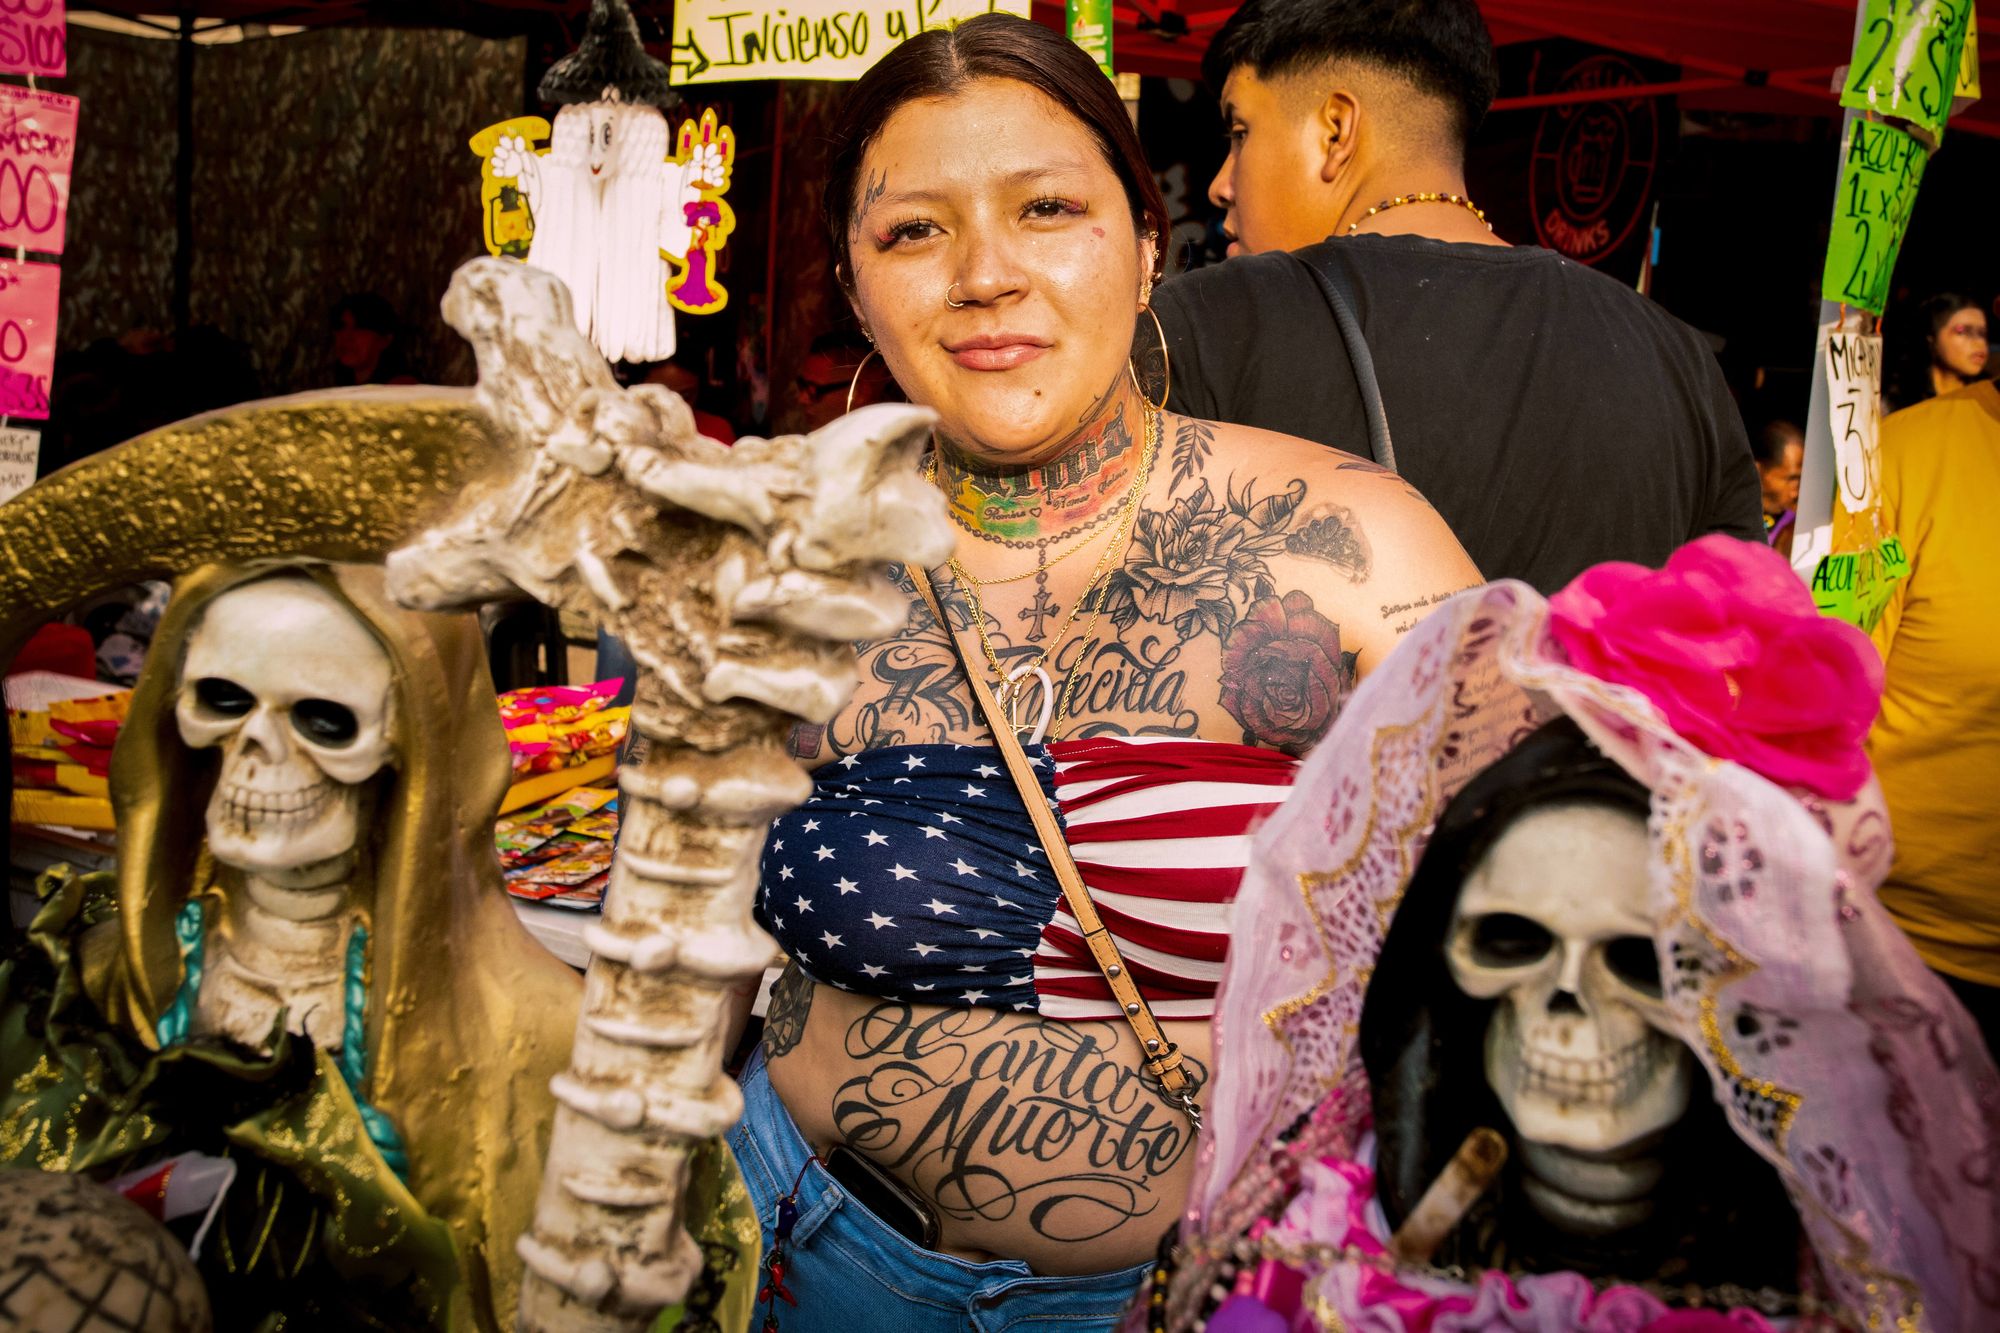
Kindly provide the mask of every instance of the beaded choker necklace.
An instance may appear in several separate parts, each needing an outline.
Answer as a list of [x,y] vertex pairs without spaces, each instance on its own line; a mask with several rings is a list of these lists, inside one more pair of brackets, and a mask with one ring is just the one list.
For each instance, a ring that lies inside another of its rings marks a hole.
[[1461,207],[1471,212],[1491,233],[1493,229],[1483,210],[1479,209],[1468,197],[1456,193],[1428,192],[1419,192],[1390,197],[1369,208],[1363,215],[1349,226],[1343,235],[1352,236],[1365,223],[1381,212],[1404,205],[1439,203]]

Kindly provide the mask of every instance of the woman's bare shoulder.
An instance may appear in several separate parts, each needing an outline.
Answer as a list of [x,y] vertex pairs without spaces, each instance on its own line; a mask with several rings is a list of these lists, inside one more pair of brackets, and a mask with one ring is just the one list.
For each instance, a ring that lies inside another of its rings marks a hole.
[[1204,475],[1214,482],[1226,477],[1302,481],[1312,495],[1323,501],[1336,501],[1387,517],[1407,511],[1411,505],[1420,506],[1425,515],[1435,515],[1426,498],[1403,477],[1363,456],[1309,440],[1259,428],[1168,414],[1163,424],[1163,449],[1172,464],[1177,484],[1183,476]]

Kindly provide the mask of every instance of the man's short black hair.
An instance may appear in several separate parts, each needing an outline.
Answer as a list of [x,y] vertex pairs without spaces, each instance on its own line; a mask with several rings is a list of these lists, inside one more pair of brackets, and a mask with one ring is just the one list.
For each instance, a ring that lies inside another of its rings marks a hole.
[[1453,107],[1461,149],[1469,141],[1497,94],[1498,75],[1491,38],[1474,0],[1246,0],[1215,36],[1203,58],[1203,78],[1218,95],[1232,70],[1246,65],[1261,78],[1269,79],[1311,68],[1335,59],[1349,59],[1378,66]]

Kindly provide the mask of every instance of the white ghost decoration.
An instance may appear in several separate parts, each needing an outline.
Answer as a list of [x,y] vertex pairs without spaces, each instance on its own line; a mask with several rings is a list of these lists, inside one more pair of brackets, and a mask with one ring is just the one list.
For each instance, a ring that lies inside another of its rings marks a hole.
[[526,262],[558,277],[571,293],[577,325],[607,359],[640,362],[665,360],[675,352],[676,336],[662,253],[684,260],[694,235],[685,206],[700,201],[703,184],[720,185],[724,166],[697,153],[686,163],[671,160],[668,118],[653,105],[622,101],[609,89],[606,100],[564,105],[555,116],[547,155],[537,155],[524,138],[503,136],[493,151],[493,175],[512,178],[534,212],[534,235]]

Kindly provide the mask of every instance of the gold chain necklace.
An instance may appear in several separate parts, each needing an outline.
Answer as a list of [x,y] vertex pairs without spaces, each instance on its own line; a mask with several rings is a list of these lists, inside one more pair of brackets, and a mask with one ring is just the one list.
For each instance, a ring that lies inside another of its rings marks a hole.
[[[978,591],[980,583],[968,576],[954,555],[946,565],[961,587],[982,652],[998,684],[995,690],[996,699],[1017,731],[1022,729],[1018,708],[1031,678],[1041,674],[1065,640],[1086,603],[1096,602],[1081,637],[1082,647],[1055,696],[1050,736],[1059,738],[1061,725],[1073,701],[1076,679],[1108,597],[1102,595],[1104,582],[1126,546],[1144,494],[1161,434],[1161,413],[1148,410],[1145,445],[1130,498],[1123,507],[1113,538],[1096,564],[1089,581],[1044,647],[1033,657],[1009,673],[993,647],[985,625],[986,613]],[[1045,604],[1045,589],[1038,589],[1037,608]]]
[[1492,224],[1487,221],[1484,211],[1480,209],[1466,196],[1454,193],[1428,192],[1420,192],[1391,197],[1371,207],[1358,219],[1348,227],[1344,235],[1351,236],[1367,221],[1383,211],[1408,204],[1441,203],[1462,207],[1470,211],[1492,233]]

